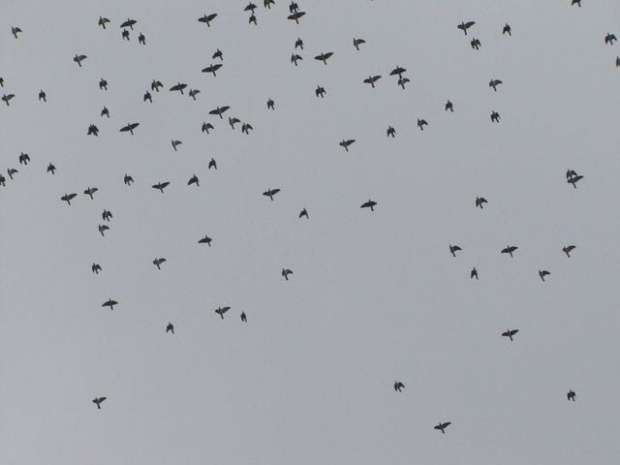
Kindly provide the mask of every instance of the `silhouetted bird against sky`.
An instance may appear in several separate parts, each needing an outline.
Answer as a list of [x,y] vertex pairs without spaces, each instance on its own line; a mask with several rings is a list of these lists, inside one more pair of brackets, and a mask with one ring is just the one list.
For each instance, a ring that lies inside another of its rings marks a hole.
[[122,39],[128,41],[130,41],[130,34],[129,30],[124,29],[122,32]]
[[477,280],[479,279],[477,269],[474,267],[473,267],[470,273],[470,278],[473,279],[475,278]]
[[242,313],[240,315],[241,321],[245,323],[247,322],[247,315],[242,310]]
[[481,209],[485,208],[484,207],[484,204],[488,203],[487,200],[483,197],[476,197],[475,204],[475,206]]
[[617,42],[617,38],[615,34],[611,33],[607,33],[607,34],[605,37],[605,44],[613,45],[616,40]]
[[234,117],[229,117],[228,121],[230,126],[231,126],[232,130],[236,129],[235,128],[235,124],[239,123],[242,121],[238,118]]
[[210,27],[210,23],[217,17],[217,13],[213,13],[208,15],[206,14],[199,18],[198,17],[198,21],[203,23]]
[[449,245],[449,250],[453,257],[456,257],[456,252],[458,251],[462,251],[462,249],[460,246],[456,245]]
[[152,83],[151,84],[151,90],[154,91],[159,92],[160,88],[163,88],[163,84],[161,81],[153,79]]
[[178,84],[171,86],[169,90],[172,91],[178,91],[182,94],[184,93],[183,91],[187,86],[187,84],[183,83],[178,83]]
[[102,78],[99,82],[99,86],[100,90],[108,90],[107,86],[108,84],[107,80],[106,80]]
[[490,116],[492,122],[495,123],[499,123],[500,119],[500,116],[498,112],[494,111],[493,110]]
[[93,263],[91,267],[91,271],[95,274],[99,274],[100,271],[102,271],[102,267],[97,263]]
[[452,423],[450,422],[441,422],[437,424],[439,425],[434,426],[434,429],[439,430],[443,433],[441,434],[445,434],[445,429]]
[[281,274],[288,282],[289,278],[289,275],[293,274],[293,272],[292,270],[287,268],[283,268]]
[[124,177],[124,184],[128,186],[131,186],[131,182],[132,184],[134,181],[132,176],[125,174]]
[[171,182],[169,182],[160,182],[152,186],[152,188],[159,190],[162,194],[164,190],[170,183]]
[[257,7],[254,3],[250,2],[244,7],[244,11],[251,11],[253,14]]
[[9,168],[8,170],[7,168],[7,173],[10,179],[13,180],[13,176],[18,173],[18,170],[13,168]]
[[169,322],[166,327],[166,333],[171,332],[173,335],[174,333],[174,325],[170,322]]
[[350,139],[346,140],[342,140],[339,144],[340,146],[344,148],[347,153],[348,151],[348,147],[354,143],[355,141],[355,139]]
[[219,48],[215,50],[217,51],[213,53],[212,58],[213,59],[219,58],[222,62],[223,60],[223,53]]
[[102,306],[103,307],[108,307],[111,309],[109,310],[114,310],[114,306],[119,304],[118,303],[118,302],[112,299],[109,299],[103,303]]
[[475,23],[474,21],[471,21],[467,22],[463,22],[456,27],[463,31],[466,36],[467,34],[467,30],[472,27]]
[[298,37],[295,42],[294,47],[295,49],[300,48],[302,51],[304,47],[303,41],[302,39]]
[[271,110],[275,110],[275,104],[274,100],[270,98],[267,102],[267,108]]
[[578,7],[581,7],[581,0],[572,0],[571,2],[571,6],[578,5]]
[[618,66],[620,69],[620,56],[617,56],[616,59],[615,63],[617,68]]
[[129,19],[125,20],[120,26],[121,28],[125,28],[128,27],[133,30],[133,26],[138,22],[136,20],[127,18]]
[[576,394],[572,389],[568,391],[567,396],[567,400],[575,402],[576,398]]
[[93,399],[92,402],[96,404],[97,408],[97,409],[101,409],[101,403],[102,403],[108,398],[106,397],[97,397]]
[[136,129],[139,125],[139,123],[128,123],[128,124],[120,129],[120,132],[129,132],[132,136],[134,133],[134,129]]
[[291,57],[291,62],[294,63],[295,66],[298,66],[298,61],[304,59],[298,54],[292,54]]
[[161,266],[165,261],[166,263],[166,258],[162,258],[156,258],[153,260],[153,264],[156,266],[158,270],[161,270]]
[[571,251],[575,249],[577,247],[574,245],[569,245],[564,247],[563,246],[562,251],[568,256],[566,257],[570,258],[570,255]]
[[379,75],[373,75],[375,76],[370,76],[362,81],[365,83],[370,84],[372,88],[375,88],[375,82],[376,82],[382,77]]
[[394,390],[398,392],[402,392],[402,389],[406,387],[405,386],[403,382],[399,381],[395,381],[394,386]]
[[359,38],[353,38],[353,44],[357,51],[361,50],[359,48],[360,45],[365,43],[367,42],[363,39]]
[[42,101],[46,102],[46,93],[42,90],[39,91],[38,97],[39,101],[44,100]]
[[210,237],[206,235],[197,242],[200,244],[207,244],[210,248],[211,246],[212,238],[210,238]]
[[108,18],[99,16],[98,25],[102,27],[104,29],[106,29],[106,25],[111,21]]
[[182,144],[182,141],[173,139],[172,141],[171,139],[171,144],[173,148],[174,151],[176,151],[178,150],[177,147]]
[[102,219],[109,222],[113,217],[113,216],[110,210],[104,209],[102,213]]
[[568,179],[567,180],[568,183],[572,184],[575,189],[577,188],[577,182],[581,180],[585,176],[581,175],[577,175],[576,173],[573,175]]
[[199,187],[199,181],[198,177],[194,174],[188,181],[187,186],[194,184],[198,187]]
[[290,4],[289,5],[289,12],[292,13],[293,13],[299,10],[299,7],[297,3],[293,0],[292,0]]
[[477,50],[479,50],[481,46],[481,42],[479,39],[475,38],[473,38],[470,43],[471,48]]
[[62,200],[68,203],[68,205],[71,205],[71,200],[75,198],[77,195],[77,193],[73,193],[69,194],[66,194],[61,197],[61,201]]
[[519,331],[518,329],[514,329],[510,330],[511,329],[507,330],[501,334],[503,337],[507,337],[511,340],[509,341],[513,341],[513,336],[517,334]]
[[371,211],[374,211],[374,208],[377,204],[378,203],[370,199],[369,200],[361,205],[360,208],[370,208]]
[[224,313],[226,313],[231,307],[229,306],[225,306],[227,307],[218,307],[215,311],[221,318],[223,321],[224,317]]
[[142,33],[140,33],[138,39],[139,44],[144,45],[146,45],[145,39],[145,35]]
[[309,219],[309,217],[307,209],[304,207],[299,214],[298,217],[299,218],[306,217],[304,218]]
[[98,225],[98,230],[102,236],[103,238],[105,235],[105,231],[109,230],[109,227],[106,225]]
[[22,164],[26,165],[30,162],[30,158],[28,154],[23,152],[22,151],[18,158],[19,163]]
[[203,122],[202,125],[201,130],[202,132],[206,132],[208,135],[210,130],[214,129],[214,126],[210,123]]
[[88,187],[83,193],[91,198],[91,201],[94,197],[93,196],[98,190],[98,188],[94,187]]
[[333,54],[333,52],[325,52],[327,53],[322,53],[314,57],[314,59],[318,61],[322,61],[325,65],[327,65],[327,61]]
[[298,25],[299,23],[299,19],[305,15],[306,13],[302,11],[296,11],[288,16],[287,19],[295,21]]
[[263,195],[269,197],[271,201],[273,201],[273,197],[281,190],[278,188],[274,189],[268,189],[267,191],[263,192]]
[[394,127],[390,126],[389,126],[386,132],[388,137],[390,137],[394,138],[396,134],[396,131]]
[[390,73],[390,76],[399,76],[399,78],[403,76],[402,75],[405,71],[406,73],[406,69],[400,66],[396,66]]
[[248,123],[243,123],[241,129],[242,129],[242,133],[244,133],[247,135],[249,135],[249,131],[254,129],[253,128],[252,125]]
[[502,33],[503,35],[508,34],[510,37],[511,35],[511,26],[507,23],[506,23],[503,28]]
[[248,23],[251,24],[257,25],[257,16],[256,18],[255,14],[251,14],[251,16],[249,18]]
[[202,72],[208,73],[212,73],[215,77],[216,75],[216,71],[220,69],[223,65],[221,63],[217,63],[215,64],[211,64],[208,66],[202,69]]
[[82,60],[83,62],[86,58],[87,60],[87,56],[82,54],[80,55],[78,55],[76,54],[73,59],[78,65],[80,67],[82,67]]
[[513,258],[513,252],[514,252],[519,248],[516,246],[508,246],[504,248],[501,251],[502,254],[509,254],[511,258],[512,256]]
[[405,89],[405,85],[410,82],[409,78],[405,77],[400,77],[398,80],[398,85],[403,89]]
[[428,122],[426,120],[418,118],[417,122],[417,126],[421,129],[419,130],[424,130],[424,126],[428,126]]
[[23,32],[22,31],[21,28],[13,26],[11,29],[11,31],[15,38],[16,39],[18,38],[18,34]]
[[270,9],[272,5],[275,5],[275,0],[264,0],[264,6],[265,8]]
[[209,110],[209,114],[213,115],[217,115],[221,118],[219,119],[223,119],[223,113],[227,111],[230,107],[228,106],[224,106],[220,107],[218,106],[217,108],[210,111]]
[[6,179],[1,173],[0,176],[0,186],[6,187]]
[[106,117],[110,118],[110,114],[108,108],[104,106],[101,112],[101,116],[108,116]]
[[324,88],[318,85],[315,91],[315,95],[318,97],[324,98],[326,92]]
[[152,102],[152,96],[150,92],[148,91],[146,91],[143,97],[143,101],[146,102],[148,100],[151,104]]
[[497,86],[503,83],[501,80],[497,79],[491,79],[489,83],[489,87],[493,88],[494,91],[497,92]]
[[539,270],[538,273],[542,281],[545,282],[545,277],[550,275],[551,274],[549,271],[545,270]]
[[454,112],[453,103],[449,100],[448,99],[445,105],[445,111],[447,111]]
[[213,169],[217,170],[217,164],[215,159],[213,158],[212,157],[208,164],[208,168],[209,170],[213,168]]
[[53,176],[55,174],[56,166],[51,163],[49,163],[47,168],[47,172],[51,172]]
[[87,131],[87,135],[93,135],[97,137],[99,134],[99,130],[97,126],[93,124],[90,124]]
[[10,100],[14,98],[15,96],[15,94],[3,94],[2,99],[6,104],[8,106],[10,106]]

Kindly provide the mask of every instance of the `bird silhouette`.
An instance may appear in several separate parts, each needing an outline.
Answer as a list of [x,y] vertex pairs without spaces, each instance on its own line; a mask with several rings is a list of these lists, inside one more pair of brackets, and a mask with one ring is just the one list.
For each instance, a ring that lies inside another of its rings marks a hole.
[[488,203],[487,200],[483,197],[476,197],[475,204],[475,206],[481,209],[485,208],[484,207],[484,204]]
[[257,25],[257,16],[256,18],[255,14],[251,14],[251,17],[250,15],[248,23],[251,24]]
[[576,400],[576,394],[572,389],[568,391],[567,396],[567,400],[575,402]]
[[507,246],[501,250],[501,253],[505,253],[510,255],[510,257],[513,257],[513,252],[514,252],[519,248],[516,246]]
[[88,187],[83,193],[91,198],[91,201],[94,197],[93,196],[98,190],[98,188],[94,187]]
[[175,152],[176,151],[178,150],[177,147],[182,144],[182,141],[173,139],[172,141],[171,139],[171,144]]
[[50,163],[49,163],[46,171],[49,172],[51,172],[53,176],[55,173],[56,168],[54,164]]
[[448,99],[445,105],[445,111],[455,112],[454,111],[453,103],[449,100]]
[[163,88],[163,84],[161,81],[153,79],[151,85],[151,90],[154,91],[159,92],[160,88]]
[[208,73],[212,73],[215,77],[216,75],[217,70],[218,70],[223,66],[221,63],[217,63],[215,64],[211,64],[208,66],[202,69],[202,72]]
[[510,37],[511,35],[511,26],[507,23],[506,23],[503,28],[502,33],[503,35],[508,34]]
[[362,43],[363,44],[367,42],[363,39],[359,38],[353,38],[353,44],[357,51],[361,50],[360,49],[359,47]]
[[209,170],[213,168],[213,169],[217,170],[217,164],[215,159],[213,158],[212,157],[208,164],[208,168]]
[[104,90],[106,91],[108,90],[107,85],[108,87],[108,81],[102,78],[99,82],[99,86],[100,90]]
[[134,133],[134,129],[136,129],[139,125],[139,123],[128,123],[128,124],[120,129],[120,132],[129,132],[132,136]]
[[110,118],[110,114],[108,108],[104,106],[101,112],[101,116],[108,116],[106,117]]
[[285,279],[287,282],[289,279],[289,275],[293,274],[293,272],[292,270],[287,268],[283,268],[281,274]]
[[187,86],[187,84],[178,82],[179,83],[170,87],[169,91],[179,91],[181,94],[185,93],[183,91]]
[[18,158],[19,163],[22,164],[26,165],[30,162],[30,158],[28,154],[23,152],[21,152]]
[[109,299],[103,303],[102,306],[103,307],[108,307],[111,309],[109,310],[114,310],[114,306],[119,304],[118,303],[118,302],[112,299]]
[[581,0],[572,0],[571,2],[571,6],[578,5],[576,6],[581,7]]
[[324,98],[326,92],[324,88],[318,85],[315,91],[315,95],[318,97]]
[[215,309],[215,313],[219,314],[222,320],[224,319],[224,313],[226,313],[231,307],[229,306],[225,306],[227,307],[217,307],[219,308]]
[[249,135],[249,131],[254,129],[253,128],[252,125],[248,123],[243,123],[242,126],[242,133],[244,133],[247,135]]
[[585,176],[581,175],[577,175],[575,172],[575,175],[572,176],[568,179],[567,180],[568,183],[572,184],[575,189],[577,188],[577,182],[581,180]]
[[377,204],[377,202],[373,200],[369,199],[369,200],[361,205],[360,208],[370,208],[371,211],[374,211],[374,208]]
[[493,88],[494,91],[497,92],[497,86],[504,83],[501,80],[497,79],[491,79],[489,83],[489,87]]
[[390,76],[397,76],[400,78],[401,78],[403,73],[406,72],[406,69],[400,66],[396,66],[390,73]]
[[122,32],[122,39],[128,41],[130,41],[130,34],[129,30],[125,29]]
[[242,310],[242,313],[240,315],[241,321],[245,323],[247,322],[247,315]]
[[169,322],[166,327],[166,333],[171,332],[173,335],[174,333],[174,325],[170,322]]
[[124,184],[128,186],[132,186],[131,185],[134,181],[132,176],[125,174],[124,177]]
[[93,135],[97,138],[99,134],[99,130],[97,126],[93,124],[90,124],[87,131],[87,135]]
[[481,42],[479,39],[475,38],[473,38],[470,43],[472,49],[479,50],[481,46]]
[[98,21],[98,25],[100,26],[104,29],[106,29],[106,25],[111,22],[110,21],[108,18],[100,16]]
[[210,248],[211,246],[212,238],[210,238],[210,237],[206,235],[197,242],[200,244],[207,244]]
[[93,263],[91,267],[91,271],[95,274],[99,274],[100,271],[102,271],[102,267],[97,263]]
[[503,337],[507,337],[511,340],[509,341],[513,341],[513,336],[519,332],[519,331],[520,330],[516,329],[509,330],[511,329],[507,330],[501,334]]
[[142,33],[140,33],[138,39],[139,44],[146,45],[145,35]]
[[563,246],[562,251],[568,256],[566,257],[570,258],[570,253],[577,247],[574,245]]
[[550,275],[551,274],[549,271],[545,270],[539,270],[538,273],[542,281],[545,282],[545,277]]
[[473,279],[475,278],[477,280],[479,279],[477,269],[474,267],[473,267],[470,273],[470,278]]
[[75,198],[77,195],[77,193],[73,193],[69,194],[66,194],[61,197],[61,201],[62,200],[68,203],[68,205],[71,205],[71,200]]
[[275,5],[275,0],[264,0],[264,6],[265,8],[270,9],[272,5]]
[[148,91],[147,90],[143,96],[143,102],[146,102],[147,100],[151,103],[153,103],[152,98],[152,96],[150,92]]
[[400,77],[398,80],[398,85],[403,89],[405,89],[405,85],[410,82],[409,78],[405,77]]
[[7,168],[7,173],[10,179],[13,180],[13,176],[18,173],[18,170],[13,168],[9,168],[8,170]]
[[275,104],[274,100],[270,98],[267,102],[267,108],[271,110],[275,110]]
[[44,100],[42,101],[46,102],[46,93],[42,90],[41,89],[38,95],[38,99],[39,101]]
[[263,195],[269,197],[271,201],[273,201],[273,197],[281,190],[278,188],[274,189],[268,189],[267,191],[263,192]]
[[133,30],[133,26],[138,22],[136,20],[127,18],[129,19],[125,20],[120,26],[121,28],[125,28],[128,27]]
[[102,403],[108,398],[106,397],[96,397],[91,401],[96,404],[97,408],[97,409],[101,409],[101,403]]
[[445,434],[445,429],[452,423],[450,422],[441,422],[437,424],[439,425],[434,426],[434,429],[439,430],[443,433],[441,434]]
[[213,13],[208,15],[206,14],[199,18],[198,17],[198,21],[203,23],[210,27],[210,23],[217,17],[217,13]]
[[253,14],[257,7],[254,3],[250,2],[244,7],[244,11],[251,11]]
[[102,213],[102,219],[109,222],[113,216],[110,210],[104,209]]
[[616,40],[617,42],[617,38],[615,34],[611,33],[607,33],[605,37],[605,44],[613,45]]
[[362,81],[365,83],[370,84],[372,88],[375,88],[375,84],[381,77],[381,75],[373,75],[375,76],[370,76]]
[[499,123],[500,119],[500,117],[499,113],[493,110],[490,116],[492,122],[495,123]]
[[152,188],[159,190],[160,190],[161,193],[163,193],[164,189],[171,183],[169,182],[160,182],[152,186]]
[[166,263],[166,258],[162,258],[156,258],[153,260],[153,264],[156,266],[158,270],[161,270],[161,266],[165,261]]
[[218,106],[217,108],[210,111],[209,110],[209,114],[214,115],[216,115],[220,117],[220,119],[223,119],[223,113],[227,111],[230,107],[228,106],[224,106],[220,107]]
[[298,215],[298,218],[306,217],[304,218],[309,219],[309,217],[307,209],[304,207]]
[[343,139],[340,143],[339,141],[339,145],[344,148],[347,153],[348,151],[348,147],[354,143],[355,141],[355,139],[351,139],[345,140]]
[[461,24],[457,25],[457,28],[463,31],[466,36],[467,34],[467,30],[477,23],[474,22],[476,21],[471,21],[467,22],[461,22]]
[[214,126],[210,123],[203,122],[202,125],[201,130],[202,132],[206,132],[208,135],[210,130],[214,129]]
[[294,21],[298,24],[299,24],[299,19],[305,15],[306,13],[302,11],[295,11],[294,13],[290,14],[287,18]]
[[15,94],[11,94],[3,94],[2,99],[6,104],[8,106],[10,106],[10,102],[15,96]]
[[299,54],[295,54],[295,53],[291,55],[291,62],[296,66],[298,66],[298,62],[299,60],[303,60],[303,56],[302,58]]
[[456,245],[449,245],[449,250],[453,257],[456,257],[456,252],[458,251],[462,251],[462,249],[460,246]]
[[212,58],[213,59],[219,58],[222,62],[223,60],[223,53],[219,48],[215,50],[217,51],[213,53]]
[[18,38],[18,34],[23,32],[20,27],[13,26],[11,29],[11,31],[13,35],[15,38],[16,39]]
[[396,134],[396,131],[394,127],[390,126],[389,126],[386,132],[388,137],[390,137],[394,138]]
[[235,128],[235,124],[239,123],[242,121],[238,118],[234,117],[229,117],[228,121],[230,126],[231,126],[232,130],[236,129]]
[[0,185],[4,187],[6,187],[6,179],[1,173],[0,175]]
[[299,49],[303,50],[304,46],[303,40],[302,39],[298,37],[296,40],[294,45],[294,49],[301,48]]
[[402,389],[406,387],[405,386],[403,382],[399,381],[395,381],[394,386],[394,390],[398,392],[402,392]]
[[428,126],[428,122],[424,119],[417,118],[417,126],[421,129],[419,130],[424,130],[424,126]]
[[82,67],[82,61],[83,61],[88,58],[87,57],[87,56],[82,54],[80,55],[76,54],[73,59],[73,61],[77,63],[79,67]]
[[333,52],[325,52],[327,53],[322,53],[314,57],[314,59],[318,61],[322,61],[325,65],[327,65],[327,61],[333,54]]
[[187,186],[194,184],[198,187],[199,187],[199,181],[198,177],[194,174],[188,181]]
[[98,230],[103,237],[105,236],[105,231],[111,229],[106,225],[98,225]]

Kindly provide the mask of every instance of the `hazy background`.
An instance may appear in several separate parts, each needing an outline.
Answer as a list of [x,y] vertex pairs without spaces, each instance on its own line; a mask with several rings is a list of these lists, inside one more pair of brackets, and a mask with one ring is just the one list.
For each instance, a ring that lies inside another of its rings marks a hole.
[[[3,1],[0,72],[6,83],[0,92],[16,94],[10,106],[0,103],[0,167],[8,182],[0,191],[0,460],[8,464],[231,464],[520,463],[618,464],[619,300],[618,206],[620,71],[614,66],[620,45],[604,45],[605,33],[619,33],[620,3],[584,0],[582,9],[563,1],[299,0],[304,15],[299,25],[287,20],[288,2],[278,0],[270,11],[257,2],[257,26],[249,25],[243,1],[54,1]],[[219,105],[255,128],[248,137],[207,112]],[[217,78],[202,72],[218,47],[225,53]],[[167,89],[179,81],[201,90],[196,101]],[[411,81],[404,91],[388,73],[399,64]],[[130,17],[138,20],[129,42],[122,40],[119,24]],[[166,85],[149,103],[141,100],[154,77]],[[298,68],[289,63],[297,36],[306,44]],[[104,238],[97,230],[104,207],[115,215]],[[585,176],[576,190],[564,180],[568,167]],[[335,53],[326,66],[311,57],[328,50]],[[361,81],[372,74],[383,74],[375,90]],[[118,130],[130,121],[140,123],[133,137]],[[512,343],[499,335],[508,328],[521,329]],[[80,193],[69,208],[59,197],[70,191]],[[374,213],[358,207],[370,197],[379,203]],[[498,252],[506,245],[520,246],[512,259]],[[271,203],[261,192],[275,187],[283,189]],[[444,435],[432,428],[438,421],[453,421]],[[218,12],[210,29],[196,18]],[[163,195],[150,187],[161,180],[171,182]],[[213,312],[219,305],[232,307],[223,321]],[[456,24],[476,20],[466,38]],[[100,306],[110,297],[120,302],[113,312]],[[569,260],[560,250],[568,243],[578,245]],[[81,192],[89,186],[100,188],[93,201]],[[99,138],[86,136],[89,123],[100,127]],[[100,14],[112,20],[105,31],[96,25]],[[216,126],[209,136],[200,132],[203,120]],[[155,256],[168,258],[159,272],[151,263]],[[283,266],[295,271],[288,283],[279,275]],[[494,93],[487,83],[494,77],[505,82]],[[21,151],[31,154],[28,167],[17,163]],[[206,233],[214,240],[211,248],[196,243]],[[200,188],[185,185],[194,173],[201,179]],[[480,195],[490,202],[482,211],[473,204]],[[391,387],[398,378],[407,386],[399,395]],[[81,53],[88,55],[81,69],[71,59]],[[91,401],[96,396],[108,396],[99,411]],[[450,243],[464,248],[454,259],[448,251]],[[317,84],[327,89],[324,100],[313,95]],[[357,139],[346,154],[338,141]],[[367,40],[357,52],[351,43],[355,36]],[[544,284],[538,277],[539,268],[553,273]],[[506,21],[512,26],[512,38],[500,34]],[[479,52],[469,46],[472,36],[482,40]],[[577,391],[577,403],[565,400],[568,389]],[[501,113],[500,125],[489,120],[492,109]],[[415,126],[418,117],[430,122],[423,132]],[[103,266],[100,276],[90,273],[93,261]],[[122,183],[126,172],[136,180],[130,188]],[[168,321],[175,323],[176,335],[164,333]],[[13,25],[24,30],[17,41],[10,32]],[[395,139],[385,137],[389,124],[398,131]],[[47,92],[47,103],[36,101],[40,88]],[[211,156],[217,160],[218,171],[206,169]],[[5,172],[10,167],[20,170],[11,182]],[[45,171],[50,161],[58,168],[55,177]],[[101,77],[108,81],[108,92],[98,90]],[[276,111],[266,109],[268,98],[275,99]],[[443,112],[448,97],[456,112]],[[306,206],[310,221],[296,216]],[[146,35],[146,46],[137,44],[140,31]],[[174,153],[171,138],[184,142]],[[481,280],[468,278],[473,265]],[[104,104],[112,118],[99,117]]]

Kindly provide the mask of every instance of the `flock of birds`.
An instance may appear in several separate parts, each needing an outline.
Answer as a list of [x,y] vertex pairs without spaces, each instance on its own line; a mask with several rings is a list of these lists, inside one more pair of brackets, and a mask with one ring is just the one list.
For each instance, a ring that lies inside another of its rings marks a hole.
[[[470,38],[471,49],[479,50],[482,45],[480,40],[472,35],[476,25],[475,21],[465,21],[455,25],[457,29]],[[214,62],[203,68],[202,72],[216,76],[224,65],[224,53],[218,48],[212,55]],[[401,66],[396,66],[388,74],[396,79],[396,84],[404,90],[410,81],[406,74],[407,70]],[[306,14],[294,0],[289,6],[287,20],[300,24]],[[297,37],[290,60],[297,67],[303,59],[304,41]],[[153,103],[153,93],[159,93],[165,86],[160,80],[153,79],[149,89],[143,94],[143,101]],[[122,39],[129,41],[138,21],[134,19],[128,19],[120,24]],[[97,228],[101,236],[105,235],[114,216],[110,210],[104,209],[101,215],[102,221]],[[253,129],[251,124],[231,116],[227,122],[233,130],[240,123],[242,133],[248,135]],[[214,27],[218,19],[217,12],[200,16],[197,21],[209,28]],[[117,128],[119,132],[135,135],[139,130],[140,122],[128,122]],[[576,189],[578,183],[584,176],[569,168],[566,173],[566,182]],[[257,6],[250,2],[243,10],[249,14],[248,23],[255,26],[258,21]],[[231,107],[223,105],[207,112],[217,120],[222,120]],[[314,59],[327,67],[335,52],[328,51],[317,54]],[[77,191],[62,194],[59,199],[70,207],[78,195]],[[374,89],[382,76],[378,74],[371,74],[362,81]],[[370,198],[361,204],[359,208],[373,212],[378,206],[378,202]],[[261,194],[272,202],[280,192],[281,188],[268,188]],[[487,85],[494,92],[498,92],[504,84],[501,79],[492,78]],[[352,150],[356,139],[344,139],[338,143],[346,153]],[[162,180],[151,185],[153,189],[163,194],[171,182]],[[183,94],[189,84],[179,82],[169,87],[169,91]],[[86,65],[87,55],[76,52],[73,60],[79,68]],[[515,245],[508,245],[499,252],[512,258],[519,248]],[[113,310],[120,305],[118,300],[109,297],[101,306]],[[512,328],[502,332],[501,336],[513,341],[520,329]],[[97,187],[89,186],[83,190],[83,195],[91,199],[100,191]],[[96,124],[89,123],[86,134],[98,138],[100,131]],[[351,40],[354,48],[359,52],[367,42],[356,36]],[[155,257],[151,263],[160,271],[167,261],[166,257]],[[576,248],[575,244],[567,244],[560,249],[569,259]],[[476,208],[483,209],[489,203],[485,197],[477,196],[474,203]],[[219,306],[213,311],[223,320],[231,306]],[[22,152],[18,157],[19,165],[27,166],[31,161],[28,153]],[[215,128],[214,122],[202,122],[201,132],[208,134]],[[15,93],[4,93],[2,99],[8,108],[16,97]],[[113,21],[103,16],[98,19],[98,26],[106,30]],[[456,244],[449,244],[449,253],[456,258],[463,248]],[[281,273],[282,279],[288,281],[294,273],[292,269],[283,266]],[[326,98],[327,90],[319,84],[314,91],[317,98]],[[451,421],[441,421],[434,428],[442,433],[451,425]],[[196,243],[211,247],[213,239],[205,234]],[[512,27],[506,23],[501,29],[501,36],[512,37]],[[200,179],[194,173],[187,182],[188,186],[200,186]],[[543,283],[552,274],[549,270],[539,269],[538,274]],[[609,32],[604,39],[605,44],[614,45],[618,38]],[[492,110],[490,117],[491,123],[500,123],[501,117],[498,111]],[[17,168],[9,167],[6,171],[9,180],[13,180],[18,173]],[[417,118],[417,127],[422,131],[430,124],[423,118]],[[99,409],[107,397],[97,395],[92,401]],[[201,91],[195,88],[190,88],[187,95],[195,101]],[[125,186],[130,186],[135,182],[131,174],[125,174],[123,180]],[[394,384],[394,391],[400,393],[406,385],[398,379]],[[20,27],[12,26],[11,32],[16,40],[23,32]],[[103,267],[98,263],[93,263],[91,269],[94,274],[101,274]],[[453,101],[447,100],[444,107],[446,112],[455,112]],[[100,91],[108,91],[108,81],[102,78],[99,82]],[[182,144],[181,140],[171,139],[172,150],[177,151]],[[269,97],[266,104],[268,111],[275,111],[275,101]],[[390,125],[386,131],[387,137],[395,138],[396,129]],[[54,176],[57,168],[51,161],[47,166],[47,172]],[[566,395],[569,401],[576,401],[576,393],[571,388]],[[111,118],[110,110],[104,106],[100,113],[101,117]],[[309,220],[308,211],[304,206],[297,216]],[[47,102],[47,93],[41,89],[38,94],[39,101]],[[168,322],[164,332],[175,334],[173,322]],[[212,157],[208,164],[208,169],[217,170],[217,161]],[[277,3],[272,0],[264,0],[264,8],[269,9]],[[479,279],[478,271],[474,266],[470,273],[471,279]],[[139,32],[138,43],[146,46],[146,36]],[[7,178],[0,173],[0,186],[7,186]],[[247,314],[241,311],[240,318],[242,322],[247,323]],[[581,7],[581,0],[571,0],[571,5]],[[0,86],[5,88],[5,80],[0,76]],[[616,59],[616,66],[620,67],[620,55]],[[6,83],[9,87],[15,83]]]

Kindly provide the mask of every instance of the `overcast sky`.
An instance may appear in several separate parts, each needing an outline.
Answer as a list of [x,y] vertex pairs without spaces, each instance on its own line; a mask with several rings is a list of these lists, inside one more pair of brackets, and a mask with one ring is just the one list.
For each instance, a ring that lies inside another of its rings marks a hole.
[[[620,463],[618,390],[620,383],[617,335],[620,323],[618,178],[620,46],[604,44],[606,33],[620,33],[620,4],[615,0],[583,1],[581,9],[568,1],[300,0],[301,24],[287,20],[289,2],[280,0],[269,11],[258,1],[256,26],[249,23],[244,1],[60,1],[5,0],[0,35],[0,94],[16,94],[8,106],[0,102],[0,169],[7,181],[0,193],[0,461],[9,464],[338,464]],[[219,47],[224,59],[216,77],[202,71]],[[165,84],[150,104],[142,99],[154,78]],[[253,126],[249,136],[228,126],[229,115]],[[410,81],[403,90],[389,72],[399,64]],[[138,21],[124,42],[120,24],[130,17]],[[565,181],[568,168],[585,177],[574,187]],[[221,120],[207,112],[222,105],[231,106]],[[211,12],[219,14],[209,27],[196,19]],[[183,96],[167,89],[178,82],[189,84]],[[118,130],[133,121],[140,123],[133,136]],[[456,26],[463,21],[476,21],[466,36]],[[440,421],[452,421],[445,435],[432,428]],[[322,52],[334,52],[326,65],[312,58]],[[281,189],[272,202],[261,193],[269,188]],[[160,181],[171,182],[163,194],[150,187]],[[499,251],[510,244],[519,247],[512,258]],[[359,206],[370,198],[377,202],[374,213]],[[219,305],[232,307],[223,320],[214,311]],[[86,136],[89,123],[99,127],[99,137]],[[512,342],[500,334],[508,329],[519,329]],[[96,24],[100,15],[111,19],[105,31]],[[296,68],[289,60],[294,51],[304,57]],[[496,93],[487,85],[492,78],[503,80]],[[382,74],[373,90],[363,79]],[[100,305],[111,298],[119,302],[113,311]],[[570,243],[577,246],[569,259],[561,250]],[[31,156],[28,166],[18,164],[21,151]],[[209,135],[200,131],[204,121],[216,126]],[[344,139],[356,139],[347,152],[338,144]],[[489,200],[482,210],[474,206],[478,195]],[[88,56],[80,68],[72,59],[78,53]],[[159,271],[151,262],[158,256],[167,258]],[[70,207],[59,198],[78,192]],[[328,92],[322,100],[314,95],[318,84]],[[206,235],[214,239],[211,247],[196,242]],[[100,216],[105,208],[114,215],[108,224]],[[284,267],[294,270],[288,282],[280,274]],[[393,390],[396,379],[406,384],[401,394]],[[194,102],[186,93],[191,88],[201,90]],[[429,122],[422,132],[415,124],[419,117]],[[81,192],[97,186],[93,201]],[[451,244],[463,248],[454,258],[448,250]],[[565,399],[570,388],[577,393],[576,403]],[[11,33],[12,25],[23,29],[17,41]],[[125,173],[135,178],[132,187],[123,184]],[[91,400],[106,395],[100,411]],[[101,223],[110,226],[104,237],[96,229]],[[470,47],[472,37],[482,41],[478,51]],[[50,161],[58,168],[54,176],[45,170]],[[90,272],[93,262],[103,267],[99,275]],[[490,121],[492,110],[501,115],[499,124]],[[389,125],[396,129],[396,138],[385,136]],[[186,184],[195,173],[201,186]],[[365,39],[357,52],[352,38]],[[443,111],[448,98],[455,112]],[[305,206],[310,219],[297,217]],[[508,22],[513,36],[501,34]],[[305,49],[293,49],[299,36]],[[551,271],[543,283],[537,273]],[[174,152],[171,139],[183,141]],[[111,118],[99,116],[105,105]],[[218,170],[206,167],[214,157]],[[469,278],[475,266],[480,280]]]

